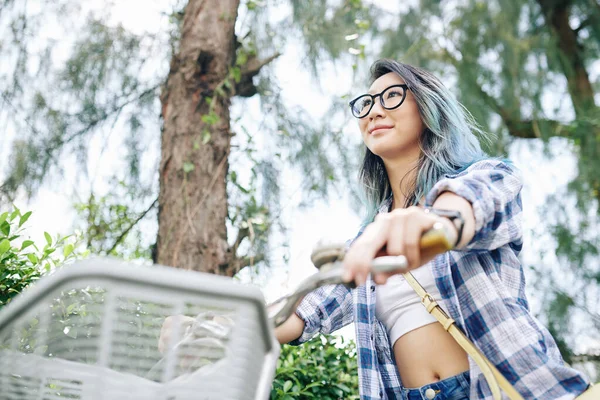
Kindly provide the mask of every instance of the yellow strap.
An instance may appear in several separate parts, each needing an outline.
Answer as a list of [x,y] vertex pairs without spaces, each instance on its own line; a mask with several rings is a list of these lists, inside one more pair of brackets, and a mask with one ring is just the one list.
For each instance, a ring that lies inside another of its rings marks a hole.
[[455,321],[449,317],[433,298],[419,283],[410,272],[402,274],[408,283],[419,296],[423,304],[429,313],[434,316],[451,335],[462,348],[467,352],[480,368],[490,388],[492,395],[495,400],[501,400],[500,387],[506,393],[511,400],[523,400],[523,398],[496,368],[475,346],[466,336],[454,323]]

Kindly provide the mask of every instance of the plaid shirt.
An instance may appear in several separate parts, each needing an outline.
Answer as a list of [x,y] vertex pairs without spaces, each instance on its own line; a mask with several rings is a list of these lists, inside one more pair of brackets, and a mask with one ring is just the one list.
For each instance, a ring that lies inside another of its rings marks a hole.
[[[460,173],[446,176],[437,183],[426,197],[426,206],[430,206],[442,192],[450,191],[468,200],[472,206],[475,218],[475,235],[471,242],[462,249],[441,254],[423,267],[431,268],[442,298],[440,304],[456,323],[526,399],[572,399],[586,389],[588,381],[581,373],[565,365],[554,340],[548,331],[531,315],[526,297],[524,272],[518,257],[522,244],[522,207],[520,194],[522,183],[512,167],[498,160],[485,160],[475,163]],[[401,381],[385,327],[376,317],[376,286],[369,276],[366,284],[351,290],[342,285],[323,287],[307,295],[298,307],[297,314],[306,323],[302,336],[290,344],[299,344],[307,341],[318,333],[328,334],[350,323],[355,322],[361,399],[400,399]],[[492,399],[491,392],[483,375],[475,363],[469,357],[471,382],[470,399]],[[391,197],[379,207],[379,212],[387,212],[391,203]]]

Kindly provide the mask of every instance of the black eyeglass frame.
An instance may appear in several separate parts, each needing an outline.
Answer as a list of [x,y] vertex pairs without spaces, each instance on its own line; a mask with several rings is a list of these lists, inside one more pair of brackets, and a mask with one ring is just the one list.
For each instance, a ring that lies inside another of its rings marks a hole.
[[[366,117],[372,109],[375,103],[376,97],[379,97],[380,103],[383,108],[387,110],[392,110],[397,108],[401,106],[405,100],[407,92],[409,88],[407,84],[395,84],[397,85],[392,85],[386,88],[381,92],[377,94],[372,95],[367,93],[357,97],[348,103],[351,109],[351,111],[353,116],[359,119]],[[383,98],[383,94],[389,90],[396,87],[400,87],[404,89],[403,97],[399,104],[392,107],[386,107]],[[354,112],[354,105],[357,101],[364,97],[370,97],[372,101],[370,106],[367,112],[362,116],[356,116]]]

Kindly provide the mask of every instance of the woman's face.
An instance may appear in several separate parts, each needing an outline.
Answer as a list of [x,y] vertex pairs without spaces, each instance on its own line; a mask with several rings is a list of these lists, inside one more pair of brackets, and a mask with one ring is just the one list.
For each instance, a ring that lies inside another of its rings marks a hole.
[[[391,110],[383,108],[380,101],[380,96],[376,97],[372,108],[365,117],[358,119],[359,127],[365,144],[371,152],[386,160],[390,160],[409,157],[414,158],[420,154],[419,140],[424,127],[416,102],[410,90],[405,90],[407,96],[399,107]],[[406,83],[396,73],[390,72],[375,80],[368,91],[372,96],[386,91],[383,95],[386,106],[393,104],[397,96],[402,96],[403,88],[396,88],[385,91],[388,87]]]

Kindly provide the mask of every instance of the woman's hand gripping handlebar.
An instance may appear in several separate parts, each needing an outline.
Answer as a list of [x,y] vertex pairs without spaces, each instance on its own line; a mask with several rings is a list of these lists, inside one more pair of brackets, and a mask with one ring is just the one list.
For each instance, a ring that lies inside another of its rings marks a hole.
[[[296,308],[305,295],[321,286],[333,284],[343,284],[351,288],[356,287],[354,281],[344,282],[343,278],[344,270],[342,263],[345,255],[345,246],[341,245],[334,246],[319,246],[312,252],[311,261],[320,271],[303,281],[295,291],[267,305],[267,311],[276,328],[282,325],[295,312]],[[436,222],[433,227],[422,235],[419,243],[421,254],[421,259],[429,259],[451,249],[454,242],[451,238],[451,234],[443,223]],[[371,273],[387,273],[394,272],[401,273],[407,271],[408,263],[405,255],[397,256],[383,256],[375,258],[371,263]]]

